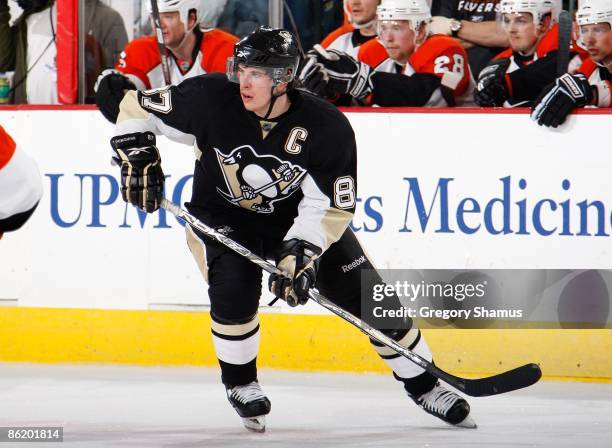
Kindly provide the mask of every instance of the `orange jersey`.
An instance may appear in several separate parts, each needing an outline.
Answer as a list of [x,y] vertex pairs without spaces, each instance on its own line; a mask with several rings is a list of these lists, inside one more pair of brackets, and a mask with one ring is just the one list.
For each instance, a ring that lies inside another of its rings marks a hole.
[[591,58],[587,58],[581,65],[578,71],[586,76],[587,79],[595,81],[601,80],[601,78],[599,70],[600,66],[598,66]]
[[[455,98],[456,104],[465,106],[471,104],[474,84],[467,60],[467,55],[464,49],[455,39],[441,35],[433,35],[426,39],[424,43],[417,47],[402,70],[402,74],[410,76],[416,73],[430,73],[441,79],[443,85],[451,89]],[[359,60],[371,66],[377,71],[392,73],[398,73],[398,64],[389,57],[383,45],[378,41],[371,41],[362,46],[358,55]],[[434,93],[426,106],[437,107],[450,105],[439,95]]]
[[388,56],[388,54],[382,43],[378,39],[374,39],[360,46],[357,56],[358,60],[367,64],[371,67],[375,69],[379,68],[378,71],[387,71],[382,69],[381,64],[385,63],[387,60],[393,62]]
[[[510,73],[520,68],[548,55],[550,52],[558,50],[559,28],[558,24],[555,24],[543,37],[536,47],[533,57],[522,57],[520,62],[517,61],[513,49],[509,48],[497,55],[494,59],[502,59],[506,58],[512,61],[506,73]],[[570,44],[570,52],[577,53],[570,61],[569,72],[574,73],[583,61],[588,55],[585,50],[578,46],[573,38]]]
[[364,40],[373,40],[375,36],[369,37],[360,36],[359,32],[350,24],[347,23],[333,31],[329,35],[325,37],[321,43],[322,46],[327,49],[332,49],[346,53],[353,57],[357,57],[359,49],[365,44]]
[[42,183],[37,164],[20,149],[8,133],[0,125],[0,192],[0,235],[2,231],[2,221],[32,209],[38,202],[42,195]]
[[[556,23],[547,34],[543,38],[538,47],[538,53],[539,57],[543,57],[551,51],[558,49],[559,31],[559,27]],[[570,45],[570,52],[577,54],[570,62],[569,69],[569,73],[575,73],[578,68],[583,61],[588,58],[588,52],[579,45],[572,34]]]
[[[123,51],[115,68],[130,78],[139,90],[161,87],[165,85],[161,63],[161,58],[155,36],[146,36],[131,41]],[[211,72],[225,72],[227,60],[233,53],[234,44],[238,41],[237,37],[218,29],[203,31],[201,43],[195,60],[190,68],[185,72],[178,66],[176,59],[169,54],[168,61],[172,84],[178,84],[185,79]]]
[[354,28],[351,24],[347,23],[336,29],[330,33],[321,41],[321,45],[325,48],[330,48],[330,44],[331,45],[340,38],[344,36],[349,35],[354,31]]
[[8,133],[0,126],[0,170],[6,166],[11,159],[15,151],[16,146],[14,141]]

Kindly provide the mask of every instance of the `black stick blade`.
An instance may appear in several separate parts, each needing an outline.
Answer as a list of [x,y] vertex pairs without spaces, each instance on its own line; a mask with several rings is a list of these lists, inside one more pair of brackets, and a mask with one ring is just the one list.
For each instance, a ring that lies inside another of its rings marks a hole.
[[541,378],[542,374],[540,367],[536,364],[531,363],[502,373],[491,377],[476,379],[465,379],[464,388],[459,388],[468,395],[476,397],[495,395],[512,391],[527,387],[536,383]]

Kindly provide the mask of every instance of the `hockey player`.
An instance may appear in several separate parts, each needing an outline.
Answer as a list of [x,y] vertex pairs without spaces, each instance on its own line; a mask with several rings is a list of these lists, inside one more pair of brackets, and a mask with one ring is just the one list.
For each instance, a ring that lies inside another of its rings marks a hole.
[[576,14],[576,20],[580,28],[580,42],[588,51],[590,58],[585,60],[575,75],[566,74],[558,78],[543,90],[534,104],[531,117],[535,121],[542,126],[557,127],[564,122],[573,109],[589,105],[600,107],[612,107],[612,0],[585,0],[580,6]]
[[431,107],[471,105],[474,85],[468,64],[465,49],[454,39],[441,35],[429,35],[427,26],[431,16],[427,0],[383,0],[377,11],[379,41],[374,39],[360,47],[357,60],[344,53],[334,51],[324,52],[319,49],[309,52],[309,56],[325,67],[328,78],[328,89],[338,94],[348,93],[363,105],[396,106],[427,106]]
[[14,231],[22,227],[34,212],[42,196],[42,181],[36,162],[17,146],[8,133],[0,125],[0,193],[0,239],[5,232]]
[[560,0],[502,0],[500,5],[501,15],[501,26],[508,36],[511,47],[498,55],[480,73],[474,97],[477,104],[483,107],[503,106],[514,107],[530,103],[544,87],[554,80],[556,76],[558,37],[558,28],[556,24],[561,7]]
[[[363,45],[376,37],[376,16],[377,6],[381,0],[344,0],[344,9],[348,18],[348,22],[328,35],[321,43],[322,47],[328,50],[334,50],[345,53],[356,59],[359,49]],[[314,94],[330,99],[338,106],[351,104],[352,98],[348,95],[339,96],[327,89],[328,76],[323,66],[316,62],[316,58],[307,58],[300,69],[298,77],[302,86]]]
[[376,37],[376,9],[381,0],[344,0],[344,9],[349,19],[349,23],[345,24],[328,35],[321,43],[324,48],[330,50],[332,49],[346,53],[353,57],[357,57],[358,50],[361,45]]
[[[199,22],[203,19],[206,6],[206,0],[157,0],[164,43],[168,51],[169,70],[172,84],[177,84],[188,78],[211,72],[224,72],[226,60],[232,53],[234,44],[238,39],[234,36],[219,29],[200,29]],[[125,90],[135,89],[142,90],[165,86],[157,39],[153,36],[145,36],[134,40],[128,44],[122,53],[115,70],[106,70],[100,76],[96,85],[96,104],[107,119],[114,123],[119,110],[119,103],[123,97]]]
[[[348,226],[356,205],[356,150],[354,133],[346,118],[333,106],[319,98],[292,88],[299,55],[295,39],[290,32],[262,27],[236,44],[233,57],[228,62],[227,76],[210,74],[186,80],[179,85],[143,92],[129,91],[123,100],[112,145],[115,159],[121,166],[121,188],[123,199],[151,213],[157,209],[162,198],[164,181],[160,155],[155,145],[155,132],[185,143],[193,143],[199,155],[195,168],[191,201],[185,205],[197,217],[263,257],[274,259],[287,278],[271,275],[269,285],[272,292],[292,306],[306,303],[309,289],[316,284],[321,292],[352,313],[360,315],[360,269],[373,269],[368,261],[345,273],[340,267],[366,255]],[[263,432],[271,404],[258,383],[256,363],[259,339],[258,308],[262,275],[261,269],[236,253],[187,227],[188,244],[209,284],[213,341],[228,399],[249,429]],[[432,375],[385,347],[375,346],[376,350],[390,366],[412,399],[426,411],[451,424],[474,427],[468,404],[463,398],[441,386]],[[405,328],[386,332],[393,338],[425,358],[431,359],[431,353],[419,330],[410,321]]]

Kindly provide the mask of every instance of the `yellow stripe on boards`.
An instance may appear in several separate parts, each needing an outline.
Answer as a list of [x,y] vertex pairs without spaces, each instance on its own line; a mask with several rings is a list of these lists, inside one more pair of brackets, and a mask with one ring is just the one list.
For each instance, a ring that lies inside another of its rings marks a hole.
[[[2,307],[0,311],[0,361],[56,363],[121,363],[141,365],[217,365],[210,330],[210,314],[204,312],[103,310]],[[451,372],[471,376],[490,375],[531,361],[541,365],[545,378],[590,381],[612,381],[612,330],[445,330],[423,330],[438,365]],[[261,319],[261,344],[258,366],[263,367],[297,370],[363,372],[390,372],[378,357],[363,334],[335,316],[280,314],[262,314]]]

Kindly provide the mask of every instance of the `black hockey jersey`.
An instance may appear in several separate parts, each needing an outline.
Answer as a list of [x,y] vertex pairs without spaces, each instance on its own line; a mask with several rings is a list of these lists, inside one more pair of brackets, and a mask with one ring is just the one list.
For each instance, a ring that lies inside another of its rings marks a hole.
[[122,103],[116,131],[117,135],[135,132],[154,131],[181,142],[195,145],[197,160],[195,164],[192,200],[187,205],[190,211],[211,225],[232,223],[250,228],[268,237],[282,239],[300,238],[325,250],[342,235],[353,215],[356,201],[356,147],[354,133],[347,119],[333,106],[315,96],[294,90],[289,92],[291,103],[290,109],[278,118],[264,121],[243,107],[238,85],[219,74],[209,74],[186,80],[179,85],[141,92],[129,91]]

